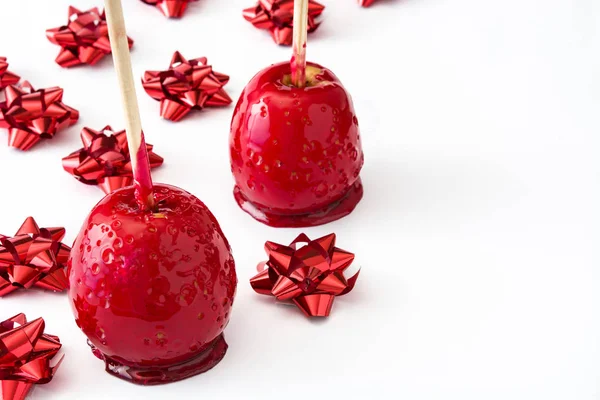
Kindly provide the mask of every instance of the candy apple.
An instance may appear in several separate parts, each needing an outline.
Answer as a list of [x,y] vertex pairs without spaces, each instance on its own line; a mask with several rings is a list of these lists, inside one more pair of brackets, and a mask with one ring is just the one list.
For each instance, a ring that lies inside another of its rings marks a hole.
[[69,283],[69,297],[77,324],[87,337],[95,355],[105,361],[107,372],[137,384],[152,385],[180,380],[209,370],[224,357],[227,347],[222,333],[229,320],[237,282],[231,249],[216,219],[202,202],[190,193],[170,185],[152,183],[150,164],[137,102],[121,0],[105,0],[110,41],[125,114],[127,144],[134,185],[111,192],[93,208],[76,238],[68,263]]
[[235,181],[234,196],[241,208],[258,220],[270,226],[313,226],[336,220],[350,213],[361,199],[363,190],[359,175],[364,161],[360,140],[359,128],[351,97],[339,80],[330,70],[315,63],[306,64],[305,84],[301,88],[292,83],[290,63],[285,62],[270,66],[257,74],[244,89],[236,106],[231,124],[230,145],[231,168]]
[[184,190],[169,185],[155,184],[154,189],[154,209],[144,210],[136,200],[133,187],[127,187],[111,193],[93,208],[76,239],[68,265],[70,286],[69,295],[77,324],[87,336],[95,354],[106,362],[107,372],[139,384],[156,384],[178,380],[210,369],[222,359],[227,349],[222,332],[228,322],[237,282],[234,262],[229,245],[216,219],[200,200]]

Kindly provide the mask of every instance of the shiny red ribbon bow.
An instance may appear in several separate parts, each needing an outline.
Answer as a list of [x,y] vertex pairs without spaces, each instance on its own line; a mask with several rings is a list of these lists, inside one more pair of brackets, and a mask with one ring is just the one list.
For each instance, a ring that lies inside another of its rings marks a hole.
[[207,65],[207,61],[205,57],[187,60],[178,52],[174,52],[168,71],[146,71],[142,80],[143,86],[148,95],[161,102],[160,107],[160,116],[172,121],[179,121],[193,109],[201,110],[205,107],[212,107],[225,106],[231,103],[231,99],[223,88],[229,80],[229,76],[213,71],[212,66]]
[[145,3],[156,7],[160,10],[162,14],[169,18],[178,18],[182,17],[186,9],[189,2],[198,0],[141,0]]
[[0,90],[1,90],[10,85],[14,85],[18,83],[20,79],[20,77],[12,72],[8,71],[8,64],[5,57],[0,57]]
[[6,101],[0,104],[0,126],[8,129],[9,133],[8,142],[9,146],[17,148],[24,151],[28,150],[36,144],[43,138],[48,139],[52,138],[61,127],[73,125],[79,118],[78,111],[62,103],[63,89],[56,87],[36,90],[25,80],[20,87],[13,85],[6,87]]
[[376,1],[374,0],[358,0],[360,6],[361,5],[363,7],[368,7],[374,3]]
[[343,272],[350,266],[354,259],[354,254],[335,247],[336,234],[330,234],[321,238],[311,241],[305,234],[301,234],[288,246],[266,241],[265,250],[269,256],[269,260],[258,265],[258,274],[250,280],[252,288],[259,294],[272,295],[281,301],[292,301],[308,316],[327,317],[330,313],[335,296],[340,296],[349,293],[354,287],[360,271],[346,280]]
[[[274,41],[280,45],[292,45],[294,0],[259,0],[257,5],[243,10],[243,15],[245,19],[253,24],[256,28],[269,30]],[[320,24],[314,20],[321,15],[325,7],[314,0],[309,0],[308,11],[308,33],[314,32]]]
[[60,242],[66,233],[63,227],[39,228],[33,217],[28,217],[13,238],[0,235],[0,297],[22,288],[27,289],[34,287],[60,292],[66,290],[68,283],[66,272],[66,266],[71,248]]
[[61,348],[59,337],[44,333],[45,323],[42,317],[28,323],[25,314],[21,313],[0,323],[0,400],[23,400],[34,384],[44,384],[51,381],[63,358],[62,356],[53,366],[51,362]]
[[[84,147],[70,154],[62,159],[63,168],[81,182],[90,185],[97,185],[107,194],[117,189],[133,184],[132,167],[125,130],[115,132],[110,126],[106,126],[102,130],[98,131],[88,128],[83,128],[80,135]],[[151,169],[163,164],[163,158],[153,152],[153,147],[150,143],[146,145]]]
[[[105,13],[100,13],[98,8],[93,8],[83,12],[74,7],[69,7],[68,16],[69,22],[65,25],[57,28],[47,29],[46,34],[49,41],[62,47],[55,61],[61,66],[66,68],[84,64],[94,65],[106,55],[110,54],[111,50]],[[133,40],[129,38],[128,39],[130,49],[133,45]]]

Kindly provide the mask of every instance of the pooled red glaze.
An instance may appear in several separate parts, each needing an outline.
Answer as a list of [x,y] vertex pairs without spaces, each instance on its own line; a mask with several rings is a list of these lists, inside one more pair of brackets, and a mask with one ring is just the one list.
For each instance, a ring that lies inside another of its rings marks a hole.
[[231,167],[236,183],[234,193],[239,205],[256,219],[270,226],[313,226],[333,221],[350,213],[362,197],[362,187],[359,176],[364,160],[360,139],[358,123],[350,96],[335,75],[327,69],[314,63],[306,63],[314,74],[307,73],[307,87],[299,88],[290,84],[291,63],[279,63],[271,66],[258,73],[245,88],[236,106],[231,124],[230,147]]
[[221,360],[227,348],[221,333],[228,322],[237,282],[234,262],[229,245],[215,218],[201,201],[189,193],[173,186],[157,184],[153,187],[156,206],[154,212],[142,211],[136,202],[133,187],[127,187],[109,194],[92,210],[75,241],[69,262],[69,295],[77,324],[88,337],[96,355],[105,360],[108,372],[138,384],[157,384],[178,380],[208,370]]

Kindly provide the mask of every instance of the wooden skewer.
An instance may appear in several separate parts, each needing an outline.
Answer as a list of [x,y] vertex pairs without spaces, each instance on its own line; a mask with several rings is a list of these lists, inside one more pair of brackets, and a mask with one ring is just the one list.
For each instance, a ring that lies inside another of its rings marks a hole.
[[131,160],[135,187],[135,195],[139,205],[148,210],[152,210],[154,206],[153,187],[150,172],[150,166],[143,132],[141,126],[141,120],[132,71],[131,60],[121,0],[105,0],[105,9],[113,60],[119,83],[125,117],[127,141]]
[[294,3],[293,30],[293,55],[291,60],[292,84],[300,88],[305,87],[306,79],[306,50],[308,23],[308,10],[309,0],[295,0]]

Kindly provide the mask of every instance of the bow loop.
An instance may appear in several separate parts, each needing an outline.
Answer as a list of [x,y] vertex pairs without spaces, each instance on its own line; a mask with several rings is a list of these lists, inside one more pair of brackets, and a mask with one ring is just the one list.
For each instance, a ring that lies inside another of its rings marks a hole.
[[270,242],[265,242],[265,249],[269,257],[267,262],[260,263],[257,269],[259,273],[250,280],[251,287],[259,294],[271,295],[280,301],[291,301],[295,304],[308,316],[314,316],[325,317],[329,315],[335,296],[339,296],[349,293],[354,287],[358,276],[358,272],[349,279],[344,276],[344,272],[354,260],[354,254],[335,247],[336,234],[331,234],[312,241],[305,234],[301,234],[288,246]]
[[14,238],[0,237],[0,297],[8,294],[20,288],[28,289],[34,287],[56,291],[64,291],[68,285],[66,273],[66,265],[70,251],[69,247],[60,242],[65,234],[64,228],[39,228],[34,219],[29,216],[19,229]]
[[[114,131],[110,126],[105,126],[100,132],[86,127],[81,131],[81,139],[84,147],[63,158],[63,168],[81,182],[91,185],[98,185],[107,194],[115,190],[126,186],[130,186],[133,182],[132,166],[125,131]],[[163,164],[163,158],[153,152],[153,145],[146,144],[151,168],[155,168]]]
[[196,0],[141,0],[145,3],[157,7],[162,14],[169,18],[181,18],[186,10],[188,3]]
[[[49,41],[54,44],[59,45],[61,49],[55,61],[61,66],[67,68],[83,64],[94,65],[105,56],[111,53],[106,16],[104,12],[100,13],[97,7],[92,8],[86,11],[81,11],[74,7],[69,7],[67,24],[56,28],[48,29],[46,35]],[[129,49],[133,46],[133,40],[128,38]]]
[[8,70],[8,64],[5,57],[0,57],[0,90],[2,90],[8,86],[15,85],[19,82],[20,78],[19,76],[9,71]]
[[229,105],[232,101],[223,88],[229,80],[229,76],[213,71],[212,67],[208,65],[205,57],[196,58],[188,61],[181,53],[175,51],[168,70],[162,71],[145,71],[142,81],[143,87],[149,96],[160,101],[160,115],[164,118],[174,121],[179,121],[192,110],[201,110],[206,107],[215,107]]
[[6,100],[0,104],[0,127],[9,128],[9,146],[17,148],[24,151],[28,150],[42,139],[51,139],[61,127],[73,125],[79,118],[78,111],[62,103],[63,89],[56,87],[35,90],[26,80],[19,87],[13,85],[6,88]]
[[0,397],[4,400],[23,400],[33,384],[42,384],[50,382],[62,360],[62,356],[56,362],[52,361],[62,346],[58,337],[44,333],[45,325],[42,317],[28,323],[25,314],[19,314],[0,323]]
[[[259,29],[269,30],[274,41],[279,45],[292,45],[294,0],[259,0],[256,6],[243,10],[243,17]],[[308,11],[308,33],[312,33],[318,28],[319,24],[316,20],[322,13],[325,7],[319,3],[313,0],[309,0]]]

